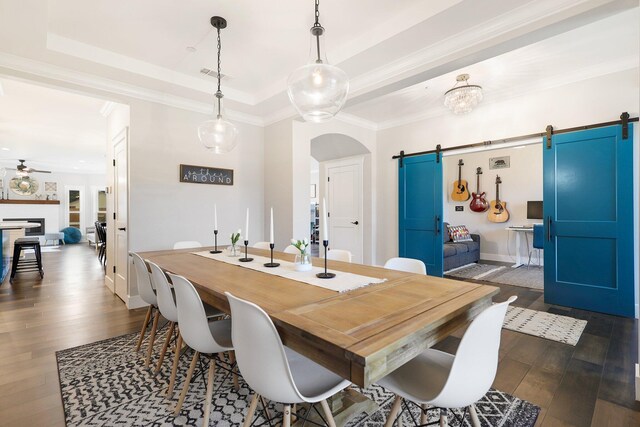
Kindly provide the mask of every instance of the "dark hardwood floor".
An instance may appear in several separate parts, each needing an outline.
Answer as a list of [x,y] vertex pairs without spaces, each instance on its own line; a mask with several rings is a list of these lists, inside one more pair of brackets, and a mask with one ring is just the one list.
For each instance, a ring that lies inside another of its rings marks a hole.
[[[137,332],[145,313],[144,309],[129,311],[119,299],[110,293],[104,285],[101,267],[93,250],[84,245],[62,246],[60,252],[44,252],[45,277],[41,282],[36,274],[28,273],[19,276],[13,285],[6,281],[0,288],[0,426],[65,426],[59,389],[55,351],[131,332]],[[494,387],[539,405],[542,410],[537,426],[640,426],[640,403],[634,400],[634,366],[637,361],[638,338],[637,323],[633,320],[544,304],[541,291],[499,284],[501,291],[495,300],[503,300],[512,295],[518,295],[517,305],[587,319],[588,325],[578,345],[574,347],[503,329],[498,372]],[[465,329],[461,328],[437,346],[441,349],[454,352]]]

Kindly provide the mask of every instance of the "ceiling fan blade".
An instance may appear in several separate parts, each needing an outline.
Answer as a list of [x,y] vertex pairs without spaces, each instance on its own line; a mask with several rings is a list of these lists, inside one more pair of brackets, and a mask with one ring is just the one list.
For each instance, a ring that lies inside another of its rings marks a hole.
[[30,168],[28,172],[45,173],[51,173],[51,171],[42,170],[32,169]]

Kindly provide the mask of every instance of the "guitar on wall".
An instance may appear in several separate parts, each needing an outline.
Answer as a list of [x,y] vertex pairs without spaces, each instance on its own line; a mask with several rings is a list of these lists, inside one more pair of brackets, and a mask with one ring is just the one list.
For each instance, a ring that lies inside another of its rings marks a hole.
[[472,192],[472,200],[470,203],[470,209],[474,212],[485,212],[489,208],[489,204],[485,198],[485,192],[480,193],[480,176],[483,172],[481,167],[478,167],[476,171],[477,179],[477,187],[476,192]]
[[470,194],[468,190],[468,185],[467,181],[461,179],[461,169],[464,164],[462,159],[459,159],[458,165],[459,169],[458,180],[453,182],[453,190],[451,194],[451,200],[461,202],[466,201],[470,198]]
[[506,207],[506,201],[500,200],[499,193],[499,187],[502,182],[499,176],[496,176],[496,200],[491,201],[489,210],[488,215],[488,221],[496,223],[503,223],[508,221],[509,217],[509,213]]

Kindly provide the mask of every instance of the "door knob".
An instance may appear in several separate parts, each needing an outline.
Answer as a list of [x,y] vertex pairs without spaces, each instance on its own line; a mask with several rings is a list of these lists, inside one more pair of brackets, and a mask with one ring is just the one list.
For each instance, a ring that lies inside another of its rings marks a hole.
[[350,222],[355,225],[358,225],[359,223],[357,220],[353,222]]

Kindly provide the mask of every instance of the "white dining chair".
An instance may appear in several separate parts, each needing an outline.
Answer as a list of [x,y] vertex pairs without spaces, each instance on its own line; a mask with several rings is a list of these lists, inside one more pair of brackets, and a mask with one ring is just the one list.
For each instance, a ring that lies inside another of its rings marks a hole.
[[501,331],[508,306],[518,298],[513,296],[506,301],[492,305],[481,313],[471,322],[462,339],[455,355],[433,349],[428,349],[379,381],[379,385],[397,395],[387,419],[385,427],[391,427],[397,418],[402,416],[401,409],[403,398],[422,407],[421,423],[426,423],[427,404],[441,408],[440,426],[447,425],[447,408],[465,408],[464,417],[469,411],[473,427],[480,427],[474,404],[488,392],[495,378],[498,362]]
[[[230,369],[234,370],[233,347],[231,337],[231,320],[227,319],[212,321],[208,321],[202,300],[194,287],[189,280],[180,275],[168,274],[174,286],[176,297],[178,319],[182,338],[185,344],[195,351],[173,416],[178,416],[185,398],[197,363],[201,354],[211,355],[207,378],[207,385],[204,406],[204,416],[202,425],[207,427],[210,414],[214,379],[216,367],[216,356],[229,351],[232,364]],[[237,378],[234,374],[234,382],[238,383]]]
[[152,316],[153,316],[153,323],[151,328],[148,346],[145,361],[145,367],[149,366],[155,340],[160,313],[158,308],[157,297],[152,285],[149,271],[146,262],[136,253],[131,252],[131,255],[136,273],[137,285],[140,296],[144,302],[149,305],[141,331],[134,351],[139,351]]
[[327,252],[327,259],[330,260],[335,260],[340,261],[347,262],[351,263],[352,259],[352,255],[350,251],[346,250],[338,249],[329,249]]
[[288,245],[284,250],[283,252],[285,253],[292,254],[299,254],[300,252],[296,247],[292,245]]
[[181,249],[196,248],[200,248],[203,246],[200,242],[196,241],[179,241],[175,243],[174,242],[173,248],[174,250]]
[[350,385],[350,382],[303,356],[284,346],[270,317],[258,306],[250,302],[235,297],[229,293],[225,293],[229,301],[232,317],[232,338],[240,371],[245,381],[254,392],[244,423],[244,427],[251,426],[259,398],[263,398],[284,404],[282,427],[289,427],[291,423],[291,406],[300,403],[321,404],[328,426],[335,427],[335,421],[326,400]]
[[252,247],[258,249],[263,249],[270,250],[270,243],[268,242],[257,242],[253,244]]
[[396,257],[390,259],[385,263],[384,268],[418,274],[427,274],[426,265],[420,260],[409,258]]

